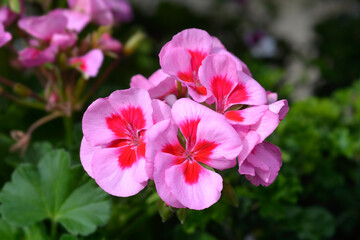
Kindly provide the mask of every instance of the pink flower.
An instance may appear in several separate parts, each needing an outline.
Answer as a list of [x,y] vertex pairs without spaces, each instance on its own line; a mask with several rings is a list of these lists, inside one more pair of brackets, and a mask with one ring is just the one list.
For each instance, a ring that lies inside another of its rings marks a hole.
[[10,33],[6,32],[5,33],[4,25],[3,27],[2,23],[0,23],[0,47],[2,46],[12,39],[12,37]]
[[270,143],[264,141],[263,143],[257,144],[242,163],[239,168],[239,173],[245,175],[248,180],[253,184],[257,186],[261,185],[268,186],[273,183],[277,176],[279,171],[282,164],[281,154],[280,149],[276,146]]
[[79,57],[76,57],[69,59],[69,65],[73,65],[87,77],[94,77],[97,75],[100,68],[102,64],[104,57],[102,51],[98,49],[93,49],[83,56]]
[[177,93],[176,83],[176,79],[170,76],[165,73],[160,69],[159,69],[150,76],[148,80],[143,76],[139,74],[132,77],[130,83],[130,87],[133,88],[141,88],[147,90],[149,93],[151,98],[163,100],[168,95],[172,94],[176,95]]
[[162,121],[152,127],[147,133],[147,146],[146,150],[147,164],[147,170],[149,177],[154,179],[157,191],[159,195],[168,205],[179,208],[185,207],[198,210],[206,208],[217,202],[220,197],[222,188],[222,179],[220,175],[202,166],[202,164],[221,170],[235,166],[235,158],[241,149],[241,141],[239,137],[232,127],[226,121],[223,116],[197,103],[188,99],[180,99],[174,105],[171,112],[174,121],[168,120]]
[[112,36],[108,33],[103,33],[100,38],[98,42],[98,47],[104,51],[120,52],[123,46],[122,46],[121,42],[111,37]]
[[203,63],[199,70],[199,78],[201,82],[212,95],[215,99],[216,111],[224,115],[231,123],[249,125],[257,122],[267,109],[267,107],[263,106],[248,108],[241,110],[230,110],[235,105],[261,105],[266,103],[266,93],[259,83],[243,72],[237,71],[236,63],[231,56],[224,54],[214,54],[208,56],[203,62]]
[[167,43],[162,49],[159,55],[160,59],[160,64],[164,72],[176,78],[187,86],[190,95],[195,101],[202,102],[206,100],[209,96],[205,87],[200,82],[198,74],[199,69],[205,57],[222,47],[222,46],[218,39],[212,37],[205,31],[198,29],[187,29],[175,35],[170,42]]
[[57,46],[50,46],[44,50],[40,50],[34,47],[27,47],[19,52],[19,60],[23,66],[28,67],[33,67],[42,65],[49,62],[54,62],[56,53],[57,53]]
[[130,6],[127,1],[123,0],[115,0],[117,1],[111,0],[68,0],[68,5],[69,3],[70,8],[81,13],[87,14],[95,22],[101,25],[112,25],[118,22],[123,22],[132,20],[132,10]]
[[108,98],[101,98],[92,103],[86,111],[83,118],[83,129],[84,137],[82,141],[80,154],[82,165],[89,175],[94,178],[101,188],[112,195],[124,197],[134,195],[140,191],[146,186],[148,179],[145,169],[145,145],[144,136],[146,132],[153,124],[170,116],[170,108],[163,103],[157,100],[151,100],[147,92],[141,89],[131,89],[127,90],[121,90],[113,92]]

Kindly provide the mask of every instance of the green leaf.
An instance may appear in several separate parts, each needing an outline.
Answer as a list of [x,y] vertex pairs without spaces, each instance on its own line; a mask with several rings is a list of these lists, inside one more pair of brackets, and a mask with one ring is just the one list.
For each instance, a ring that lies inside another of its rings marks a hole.
[[20,226],[28,226],[45,219],[60,223],[66,230],[73,234],[79,234],[86,235],[94,232],[97,226],[105,224],[108,220],[110,216],[110,202],[107,198],[107,194],[97,187],[93,180],[88,180],[80,166],[69,168],[70,158],[68,153],[62,150],[53,150],[44,156],[40,161],[37,168],[29,164],[22,164],[13,172],[11,182],[6,183],[0,194],[0,200],[2,203],[0,210],[6,220]]
[[0,219],[0,239],[9,240],[14,240],[18,239],[18,229],[14,226],[11,225],[4,220],[2,219]]
[[49,240],[50,238],[46,235],[46,231],[44,225],[42,224],[34,224],[34,225],[27,227],[24,228],[24,240]]
[[61,236],[60,240],[77,240],[79,239],[75,236],[69,235],[70,234],[65,234]]

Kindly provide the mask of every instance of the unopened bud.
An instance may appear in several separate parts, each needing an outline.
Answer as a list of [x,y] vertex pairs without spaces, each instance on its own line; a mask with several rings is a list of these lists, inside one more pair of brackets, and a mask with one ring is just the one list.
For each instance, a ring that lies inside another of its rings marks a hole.
[[131,55],[139,46],[145,37],[145,34],[143,32],[139,31],[138,31],[128,39],[124,46],[124,54],[127,55]]

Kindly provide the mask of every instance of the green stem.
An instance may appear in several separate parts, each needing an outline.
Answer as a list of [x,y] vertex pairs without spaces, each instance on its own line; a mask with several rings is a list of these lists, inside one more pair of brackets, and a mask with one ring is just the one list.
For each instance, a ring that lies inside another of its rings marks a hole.
[[73,143],[73,126],[72,117],[70,116],[65,116],[63,119],[65,131],[65,137],[67,148],[69,148],[70,149]]
[[51,238],[52,240],[56,240],[57,230],[57,222],[54,220],[52,220],[51,223]]

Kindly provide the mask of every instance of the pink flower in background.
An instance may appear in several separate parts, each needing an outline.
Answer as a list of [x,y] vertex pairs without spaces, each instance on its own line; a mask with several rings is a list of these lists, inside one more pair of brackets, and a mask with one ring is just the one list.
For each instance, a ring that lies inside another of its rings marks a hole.
[[120,41],[119,41],[115,39],[108,33],[103,33],[100,38],[98,42],[98,47],[104,51],[120,52],[121,51],[123,47]]
[[83,56],[79,57],[76,57],[69,59],[69,65],[73,65],[87,77],[94,77],[97,75],[100,68],[102,64],[104,57],[102,51],[98,49],[93,49]]
[[174,105],[171,112],[174,122],[170,120],[163,121],[157,124],[147,132],[147,140],[148,142],[146,152],[149,177],[154,179],[159,196],[169,205],[175,207],[185,207],[198,210],[206,208],[217,202],[220,197],[222,188],[222,179],[220,175],[202,166],[201,163],[220,170],[233,167],[235,164],[235,158],[241,149],[241,141],[239,137],[232,127],[226,122],[223,116],[197,103],[188,99],[180,99]]
[[132,77],[130,83],[130,87],[133,88],[141,88],[147,90],[149,93],[151,98],[155,99],[159,99],[163,100],[164,98],[170,94],[172,94],[176,95],[177,93],[176,83],[176,79],[163,72],[161,69],[160,69],[155,72],[147,79],[143,76],[139,74]]
[[50,46],[55,47],[59,47],[63,50],[66,50],[67,47],[71,47],[75,45],[77,40],[77,34],[73,33],[69,33],[57,34],[57,33],[53,35],[50,44]]
[[21,64],[26,67],[34,67],[42,65],[49,62],[54,62],[56,53],[57,53],[57,47],[55,46],[50,46],[44,50],[40,50],[34,47],[27,47],[19,52],[18,54],[18,58]]
[[5,7],[5,6],[0,7],[0,24],[1,22],[4,26],[8,26],[12,24],[16,19],[18,17],[24,14],[25,10],[25,5],[24,0],[21,0],[19,1],[20,5],[20,13],[18,14],[12,11],[9,7]]
[[130,89],[113,92],[108,98],[101,98],[92,103],[86,111],[83,118],[83,127],[84,137],[82,141],[80,154],[82,163],[84,168],[88,173],[106,192],[116,196],[130,196],[136,194],[146,186],[148,179],[145,169],[145,145],[144,136],[146,132],[153,124],[170,116],[170,108],[163,103],[157,100],[151,100],[147,92],[142,89]]
[[4,25],[3,27],[2,23],[0,23],[0,47],[2,46],[12,39],[12,37],[10,33],[6,32],[5,33]]
[[87,15],[96,23],[102,25],[111,25],[115,24],[119,22],[124,22],[132,20],[132,10],[128,2],[124,0],[119,0],[113,1],[115,0],[68,0],[68,3],[71,9]]
[[267,109],[267,107],[263,106],[248,108],[241,110],[231,110],[232,106],[241,104],[252,105],[261,105],[266,103],[266,93],[259,83],[246,74],[242,72],[237,71],[236,62],[230,56],[223,54],[214,54],[209,56],[204,60],[202,65],[199,70],[199,78],[201,82],[212,95],[215,99],[216,111],[222,114],[232,123],[249,125],[258,121],[259,119]]

